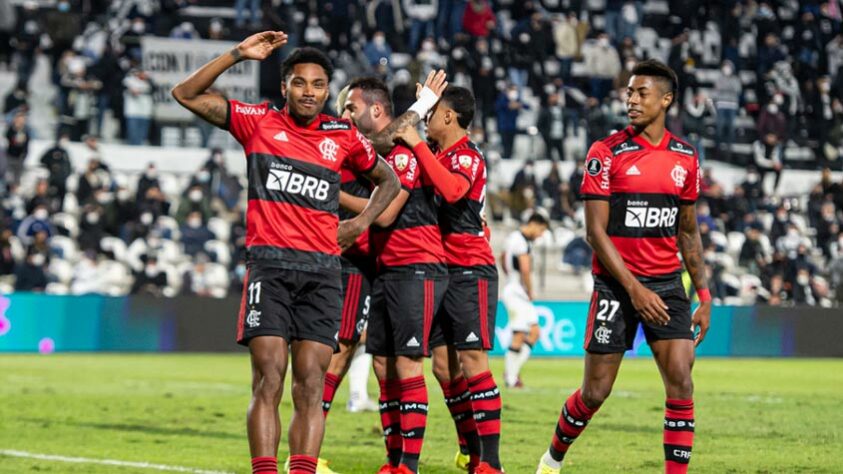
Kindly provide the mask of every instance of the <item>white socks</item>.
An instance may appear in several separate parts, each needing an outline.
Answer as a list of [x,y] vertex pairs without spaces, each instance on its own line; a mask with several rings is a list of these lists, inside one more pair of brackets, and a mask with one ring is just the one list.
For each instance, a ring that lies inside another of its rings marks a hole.
[[558,469],[562,467],[562,463],[563,462],[554,460],[550,454],[548,450],[542,457],[542,462],[548,466],[555,469]]
[[[509,348],[505,355],[505,372],[504,370],[506,386],[513,387],[517,382],[520,366],[518,362],[520,357],[520,352],[515,352]],[[523,351],[524,346],[522,346]]]
[[347,376],[349,383],[349,401],[353,404],[365,403],[369,399],[367,390],[368,380],[372,365],[372,355],[365,352],[365,345],[361,344],[356,348]]

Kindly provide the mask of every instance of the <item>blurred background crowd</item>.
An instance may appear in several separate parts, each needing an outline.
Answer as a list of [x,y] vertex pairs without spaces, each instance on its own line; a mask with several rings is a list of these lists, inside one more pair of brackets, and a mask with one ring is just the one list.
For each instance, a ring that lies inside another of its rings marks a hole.
[[[477,116],[470,134],[485,152],[489,165],[488,211],[494,246],[529,209],[543,207],[555,223],[537,247],[542,295],[558,298],[583,298],[590,290],[590,250],[584,239],[583,211],[578,192],[587,145],[626,125],[624,89],[637,60],[659,58],[679,73],[680,91],[669,115],[669,130],[696,146],[705,172],[698,212],[713,296],[720,302],[827,305],[843,300],[843,37],[841,0],[720,1],[682,0],[300,0],[137,0],[0,1],[0,89],[3,93],[5,143],[0,160],[3,218],[0,234],[0,290],[100,293],[198,294],[219,297],[239,292],[245,267],[244,240],[245,176],[231,169],[237,144],[201,122],[160,120],[154,107],[166,94],[145,62],[141,39],[152,35],[177,39],[237,41],[257,30],[285,30],[291,38],[286,50],[260,65],[258,95],[281,106],[279,65],[285,51],[304,44],[327,50],[338,68],[331,86],[334,93],[353,77],[373,73],[391,85],[398,114],[414,102],[415,82],[433,69],[446,68],[451,83],[472,88],[477,99]],[[177,173],[155,159],[156,148],[201,147],[207,157],[196,169]],[[137,145],[139,166],[122,167],[107,152]],[[32,143],[49,141],[34,154]]]

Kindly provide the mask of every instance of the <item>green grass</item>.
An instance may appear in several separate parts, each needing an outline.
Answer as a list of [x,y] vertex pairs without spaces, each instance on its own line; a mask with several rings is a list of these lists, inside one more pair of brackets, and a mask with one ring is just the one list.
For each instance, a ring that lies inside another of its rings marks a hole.
[[[68,456],[138,461],[244,473],[249,472],[248,450],[244,428],[245,410],[249,397],[249,363],[246,355],[88,355],[10,356],[0,356],[0,448]],[[692,473],[843,473],[843,360],[757,360],[703,359],[695,366],[697,428]],[[589,473],[662,471],[661,423],[664,397],[658,374],[651,360],[627,360],[622,369],[613,394],[572,449],[566,461],[566,471]],[[547,447],[563,399],[580,383],[583,362],[577,359],[542,359],[528,362],[523,378],[528,388],[518,391],[503,390],[502,460],[509,474],[533,473],[536,461]],[[347,414],[344,407],[348,387],[343,383],[330,416],[322,453],[340,473],[373,473],[381,463],[383,450],[377,414]],[[451,464],[456,447],[454,429],[434,379],[428,378],[431,410],[421,464],[423,473],[457,473]],[[158,471],[15,458],[0,456],[0,473],[150,473]],[[292,406],[286,392],[282,407],[282,423],[288,421]],[[500,360],[494,361],[495,374],[502,372]],[[282,440],[282,458],[287,450]],[[372,379],[371,394],[377,393]]]

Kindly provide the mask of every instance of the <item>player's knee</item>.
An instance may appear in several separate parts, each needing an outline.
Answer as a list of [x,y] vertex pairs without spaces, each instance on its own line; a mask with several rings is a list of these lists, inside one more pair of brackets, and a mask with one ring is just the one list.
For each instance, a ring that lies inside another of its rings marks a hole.
[[675,380],[670,380],[666,389],[668,398],[683,399],[691,399],[693,396],[693,382],[691,377],[682,377]]
[[595,387],[582,387],[581,392],[581,396],[584,404],[591,409],[595,409],[601,406],[609,396],[611,392],[611,386],[597,386]]
[[321,405],[322,401],[322,395],[324,380],[318,373],[304,375],[293,380],[292,391],[295,406],[308,406]]
[[271,370],[257,374],[253,390],[255,397],[267,400],[280,400],[282,389],[283,391],[283,377],[280,372]]

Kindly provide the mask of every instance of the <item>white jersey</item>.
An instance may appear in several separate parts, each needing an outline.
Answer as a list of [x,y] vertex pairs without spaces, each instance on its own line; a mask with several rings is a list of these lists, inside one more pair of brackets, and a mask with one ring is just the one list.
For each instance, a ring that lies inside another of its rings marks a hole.
[[531,251],[531,244],[520,230],[516,230],[509,234],[505,241],[504,250],[504,258],[502,265],[507,275],[506,285],[515,284],[523,287],[520,270],[519,257],[523,255],[529,255]]

